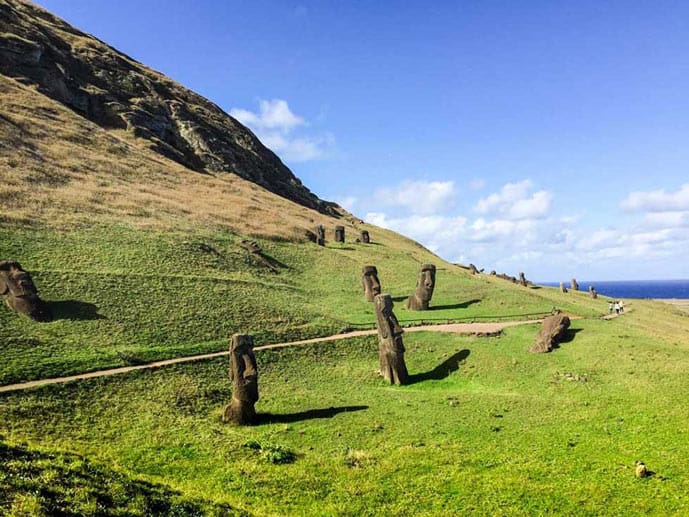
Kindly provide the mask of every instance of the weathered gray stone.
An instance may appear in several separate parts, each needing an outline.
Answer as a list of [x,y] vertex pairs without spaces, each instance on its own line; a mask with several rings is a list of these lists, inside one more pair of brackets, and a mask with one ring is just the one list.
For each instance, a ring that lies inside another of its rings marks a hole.
[[362,272],[362,284],[366,300],[372,302],[374,301],[375,296],[381,294],[381,285],[377,273],[377,268],[374,266],[364,266]]
[[416,311],[427,310],[429,309],[429,303],[432,297],[435,285],[436,267],[432,264],[422,264],[418,276],[416,289],[414,295],[409,298],[407,304],[407,309]]
[[15,261],[0,262],[0,294],[5,300],[7,306],[17,313],[26,316],[38,322],[48,322],[52,320],[52,313],[48,304],[39,298],[37,289],[29,273],[23,269],[21,265]]
[[403,331],[393,311],[393,303],[390,294],[380,294],[375,297],[374,301],[379,343],[380,374],[390,383],[402,385],[408,383],[408,373],[404,359],[405,350],[402,337]]
[[559,313],[546,317],[536,338],[535,342],[530,349],[531,352],[538,353],[545,353],[549,352],[565,339],[570,323],[570,319],[565,315]]
[[230,350],[230,377],[233,386],[231,403],[226,408],[224,414],[224,421],[238,425],[252,425],[256,420],[255,403],[259,400],[258,385],[258,369],[253,350],[254,343],[252,335],[234,334],[231,339]]

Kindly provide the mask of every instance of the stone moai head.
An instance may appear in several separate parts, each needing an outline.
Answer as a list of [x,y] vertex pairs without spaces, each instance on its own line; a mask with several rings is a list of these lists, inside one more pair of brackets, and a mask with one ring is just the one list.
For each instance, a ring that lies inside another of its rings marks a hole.
[[566,293],[569,291],[567,289],[564,282],[560,282],[560,288],[561,292]]
[[325,245],[325,227],[322,225],[318,225],[316,229],[316,241],[318,245],[323,246]]
[[572,278],[571,281],[571,289],[574,291],[578,291],[579,289],[578,283],[577,282],[575,278]]
[[360,241],[367,244],[370,243],[370,236],[368,231],[366,230],[362,230],[360,233]]
[[336,226],[335,227],[335,242],[345,243],[345,227],[340,225]]
[[366,300],[372,302],[377,295],[381,294],[381,285],[377,273],[377,268],[374,266],[364,266],[362,270],[362,283]]
[[380,374],[391,384],[406,384],[408,380],[408,373],[404,359],[403,331],[393,311],[393,303],[390,294],[380,294],[375,297],[374,305],[379,342]]
[[430,301],[434,292],[436,267],[432,264],[422,264],[418,276],[415,294],[409,298],[407,306],[410,310],[428,310]]
[[255,423],[256,417],[254,405],[259,399],[258,386],[258,372],[256,360],[253,351],[254,342],[252,336],[243,334],[234,334],[231,339],[230,348],[230,378],[233,386],[231,403],[225,408],[224,421],[240,425],[249,425]]
[[0,262],[0,293],[5,299],[8,306],[17,313],[29,317],[35,321],[42,322],[47,322],[52,320],[52,315],[49,305],[39,298],[37,289],[29,273],[24,270],[18,262],[10,261]]
[[528,284],[528,283],[523,272],[520,272],[519,275],[519,284],[522,286],[526,287]]
[[470,263],[469,266],[469,270],[472,275],[478,275],[479,273],[479,272],[476,266],[472,263]]
[[595,286],[589,286],[589,293],[591,297],[591,298],[596,299],[597,297],[597,293],[594,287]]

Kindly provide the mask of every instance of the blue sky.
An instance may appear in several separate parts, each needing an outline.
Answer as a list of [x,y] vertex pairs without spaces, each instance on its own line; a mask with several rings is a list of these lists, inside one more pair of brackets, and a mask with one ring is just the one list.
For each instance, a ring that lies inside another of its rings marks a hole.
[[73,24],[204,95],[250,126],[318,196],[340,202],[361,218],[408,234],[448,259],[515,274],[521,270],[534,280],[689,278],[689,94],[689,4],[682,2],[429,2],[149,1],[39,0],[40,4]]

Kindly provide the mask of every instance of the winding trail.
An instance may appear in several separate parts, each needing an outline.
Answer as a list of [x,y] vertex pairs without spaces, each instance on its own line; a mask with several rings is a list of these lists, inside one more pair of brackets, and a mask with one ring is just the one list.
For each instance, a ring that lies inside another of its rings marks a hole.
[[[229,355],[229,351],[222,351],[213,353],[189,356],[152,362],[140,365],[121,367],[62,377],[42,379],[0,386],[0,393],[18,391],[49,385],[110,376],[127,373],[138,370],[153,369],[171,365],[215,358]],[[541,323],[542,319],[495,322],[461,323],[430,325],[423,325],[404,328],[405,333],[423,331],[441,332],[470,335],[489,335],[497,333],[505,328],[525,324]],[[258,346],[254,347],[254,351],[282,348],[324,342],[336,341],[353,337],[375,335],[378,331],[374,329],[347,332],[324,337],[288,342]]]

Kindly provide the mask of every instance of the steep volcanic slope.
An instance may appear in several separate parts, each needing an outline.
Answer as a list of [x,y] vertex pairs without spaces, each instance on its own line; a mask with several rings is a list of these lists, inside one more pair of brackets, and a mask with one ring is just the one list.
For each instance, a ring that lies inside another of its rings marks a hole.
[[337,215],[336,206],[319,199],[302,184],[274,153],[261,144],[254,134],[211,102],[158,73],[142,65],[95,38],[78,30],[39,7],[18,0],[0,0],[0,73],[35,88],[40,92],[65,105],[80,115],[108,130],[124,130],[146,141],[151,149],[194,171],[213,174],[234,173],[281,196],[329,215]]

